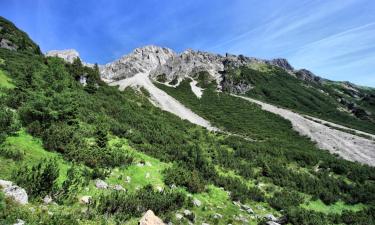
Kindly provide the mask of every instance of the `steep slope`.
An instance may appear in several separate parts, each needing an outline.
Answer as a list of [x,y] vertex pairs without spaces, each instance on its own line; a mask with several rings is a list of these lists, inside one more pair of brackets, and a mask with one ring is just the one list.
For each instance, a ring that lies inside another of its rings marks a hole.
[[18,29],[14,24],[3,17],[0,16],[0,48],[4,48],[9,50],[16,51],[29,52],[33,54],[41,54],[41,52],[39,46],[32,41],[26,33]]
[[199,125],[205,127],[210,130],[218,130],[211,126],[209,122],[191,111],[191,110],[187,108],[175,99],[164,92],[155,86],[150,79],[148,73],[139,73],[129,78],[109,83],[109,85],[114,86],[119,86],[119,90],[123,90],[127,87],[131,86],[132,87],[141,87],[145,89],[148,93],[150,95],[150,99],[152,103],[164,110],[174,114],[178,116],[183,119],[190,121],[191,123]]
[[[192,53],[193,60],[184,59],[184,68],[172,68],[170,76],[148,75],[149,69],[161,66],[163,61],[140,53],[142,61],[113,65],[113,82],[125,82],[123,86],[140,85],[155,89],[158,95],[169,94],[166,100],[174,105],[180,104],[171,100],[171,96],[222,130],[228,130],[239,135],[209,131],[150,104],[150,94],[142,88],[140,92],[128,87],[122,91],[108,85],[99,79],[99,70],[96,66],[88,67],[76,60],[71,63],[57,58],[29,52],[0,48],[0,68],[12,85],[1,89],[0,105],[0,179],[9,180],[26,190],[29,197],[28,205],[20,205],[0,189],[0,224],[13,224],[18,223],[47,225],[54,224],[82,225],[87,224],[136,224],[147,211],[151,210],[166,223],[181,224],[284,224],[345,225],[374,223],[375,191],[375,168],[348,161],[317,148],[313,142],[294,131],[290,122],[275,114],[263,110],[256,104],[217,90],[221,86],[215,76],[226,71],[216,71],[216,60],[205,53]],[[261,70],[266,66],[282,68],[292,77],[295,73],[285,60],[262,61],[235,55],[234,63],[248,65],[249,61],[256,62],[252,67]],[[232,90],[253,90],[245,81]],[[87,84],[79,83],[81,76],[87,77]],[[179,74],[172,71],[186,71],[194,74]],[[198,96],[194,95],[192,86],[199,89]],[[165,61],[164,66],[172,62],[173,57]],[[118,71],[129,71],[122,74],[115,78]],[[159,82],[151,83],[149,76]],[[159,50],[155,49],[155,55],[160,54]],[[123,65],[132,67],[124,70]],[[194,64],[201,65],[195,70]],[[143,69],[144,62],[148,69]]]
[[[320,148],[329,150],[333,154],[337,154],[347,160],[355,161],[370,165],[375,167],[375,135],[361,133],[359,134],[366,135],[370,138],[365,138],[342,131],[336,129],[328,126],[326,121],[320,120],[318,123],[316,118],[310,117],[307,118],[301,115],[288,110],[284,109],[256,100],[247,97],[239,96],[239,97],[255,103],[261,105],[264,110],[277,114],[288,120],[292,123],[294,129],[304,136],[307,136],[317,143]],[[348,130],[349,129],[341,126],[340,129]]]

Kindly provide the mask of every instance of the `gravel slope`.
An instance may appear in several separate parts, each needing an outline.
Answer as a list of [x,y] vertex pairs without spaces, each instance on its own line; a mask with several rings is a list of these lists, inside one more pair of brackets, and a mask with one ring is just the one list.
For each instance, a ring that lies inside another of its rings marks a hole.
[[143,87],[150,93],[151,99],[150,99],[152,103],[164,110],[172,113],[178,116],[183,119],[185,119],[195,124],[205,127],[209,130],[218,130],[215,128],[206,120],[196,114],[169,95],[155,86],[150,79],[148,73],[139,73],[131,77],[117,81],[109,83],[109,85],[114,86],[119,86],[119,89],[122,90],[129,86],[136,87]]
[[[353,129],[348,128],[312,117],[307,118],[299,114],[286,109],[280,108],[257,100],[246,97],[234,95],[234,96],[242,98],[260,105],[262,109],[279,115],[292,123],[294,129],[302,135],[310,137],[312,141],[316,142],[319,148],[327,150],[332,153],[336,153],[346,160],[355,161],[373,166],[375,166],[375,142],[366,138],[347,133],[327,126],[322,123],[326,123],[338,127],[353,131]],[[358,133],[365,134],[371,137],[375,140],[375,135],[368,134],[360,131],[355,131]],[[315,122],[316,121],[320,121],[321,123]]]

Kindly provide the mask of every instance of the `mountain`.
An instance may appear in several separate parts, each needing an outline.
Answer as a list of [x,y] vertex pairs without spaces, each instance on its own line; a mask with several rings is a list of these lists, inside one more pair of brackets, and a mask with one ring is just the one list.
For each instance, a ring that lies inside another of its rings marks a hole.
[[297,70],[284,59],[266,60],[231,54],[222,55],[192,50],[177,53],[171,49],[155,46],[138,48],[116,61],[103,65],[85,63],[76,50],[53,51],[41,55],[38,47],[27,35],[5,19],[0,18],[1,36],[6,39],[0,51],[0,224],[241,224],[375,224],[375,157],[374,93],[374,89],[355,85],[348,82],[335,82],[320,77],[305,69]]

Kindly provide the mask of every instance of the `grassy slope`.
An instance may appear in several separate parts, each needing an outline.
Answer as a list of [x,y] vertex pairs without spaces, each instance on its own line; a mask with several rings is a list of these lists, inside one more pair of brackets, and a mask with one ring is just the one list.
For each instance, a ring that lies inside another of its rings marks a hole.
[[315,200],[317,201],[311,201],[306,204],[304,204],[301,206],[307,209],[312,210],[319,212],[322,212],[327,214],[331,214],[335,213],[336,214],[340,214],[345,210],[359,211],[363,209],[365,207],[363,204],[349,205],[346,204],[341,201],[337,202],[334,204],[328,206],[325,204],[320,200]]
[[11,79],[7,76],[6,75],[1,69],[0,71],[0,87],[5,88],[12,88],[15,86],[11,83]]
[[235,83],[242,81],[251,85],[253,88],[245,94],[248,96],[273,104],[307,114],[356,129],[372,133],[375,133],[375,124],[368,121],[359,119],[348,113],[340,110],[337,108],[344,107],[337,102],[337,93],[328,85],[319,85],[302,81],[293,77],[289,74],[282,70],[277,68],[253,68],[244,67],[234,70],[229,70],[226,76],[227,78]]
[[[2,146],[4,146],[20,150],[24,153],[24,159],[20,162],[16,162],[12,160],[4,158],[5,157],[0,157],[1,161],[0,168],[0,177],[5,179],[9,179],[11,175],[12,170],[18,167],[24,163],[28,165],[32,165],[37,163],[41,160],[46,159],[50,159],[54,158],[58,160],[59,167],[60,169],[60,173],[59,182],[61,182],[65,179],[66,175],[66,171],[67,171],[69,167],[69,163],[63,160],[59,154],[53,152],[49,152],[43,149],[42,144],[40,140],[31,136],[22,130],[16,136],[8,137]],[[2,148],[0,148],[0,151],[2,151]]]

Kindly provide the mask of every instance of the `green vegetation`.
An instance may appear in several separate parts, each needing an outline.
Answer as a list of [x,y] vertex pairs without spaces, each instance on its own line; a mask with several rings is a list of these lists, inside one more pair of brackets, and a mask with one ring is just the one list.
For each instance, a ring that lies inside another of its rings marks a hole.
[[6,76],[4,72],[0,70],[0,87],[3,88],[12,88],[15,86],[11,83],[11,79],[10,78]]
[[[206,73],[197,74],[199,85],[205,89],[202,99],[197,99],[190,89],[189,81],[183,81],[176,89],[157,83],[163,89],[200,115],[206,118],[227,133],[213,133],[152,106],[145,91],[136,91],[129,88],[122,92],[100,81],[98,67],[84,67],[78,58],[71,64],[54,57],[45,57],[27,47],[26,50],[12,51],[0,48],[0,58],[5,59],[0,68],[11,80],[14,87],[5,89],[0,102],[0,132],[2,139],[0,146],[0,178],[11,180],[27,190],[31,198],[28,206],[21,206],[0,194],[0,223],[13,224],[19,218],[30,224],[118,224],[134,223],[146,210],[151,209],[166,222],[182,223],[241,224],[247,220],[252,224],[264,224],[263,216],[269,213],[285,218],[289,224],[363,224],[365,220],[370,224],[374,221],[375,187],[375,173],[374,168],[343,160],[316,148],[312,142],[293,131],[289,122],[273,114],[262,111],[257,105],[215,90],[215,86],[208,78]],[[41,205],[42,200],[48,193],[57,204]],[[109,183],[108,188],[101,189],[96,187],[97,178]],[[174,213],[183,213],[188,208],[192,213],[179,220]],[[251,207],[259,218],[248,212],[241,211],[244,205]],[[324,202],[324,213],[314,208],[319,201]],[[88,84],[84,87],[78,81],[81,76],[87,77]],[[82,196],[91,196],[93,200],[83,203],[78,201]],[[192,205],[194,199],[201,200],[201,206]],[[337,210],[338,204],[343,210]]]
[[[374,112],[374,104],[371,96],[375,94],[374,90],[370,91],[363,91],[364,95],[360,97],[360,102],[353,97],[355,95],[340,85],[322,84],[302,81],[292,76],[285,71],[279,68],[269,66],[268,70],[257,70],[250,67],[242,67],[238,69],[227,69],[224,76],[225,78],[223,82],[231,82],[234,84],[243,83],[251,85],[253,88],[244,95],[251,97],[300,112],[357,129],[375,134],[375,119],[372,115],[364,116],[362,108],[354,107],[353,102],[359,105],[365,109]],[[352,115],[338,108],[347,108],[352,111]],[[348,99],[341,102],[336,101],[341,98]],[[343,104],[346,102],[352,102],[349,104]],[[342,95],[337,89],[340,88]],[[224,91],[228,91],[224,87]]]

